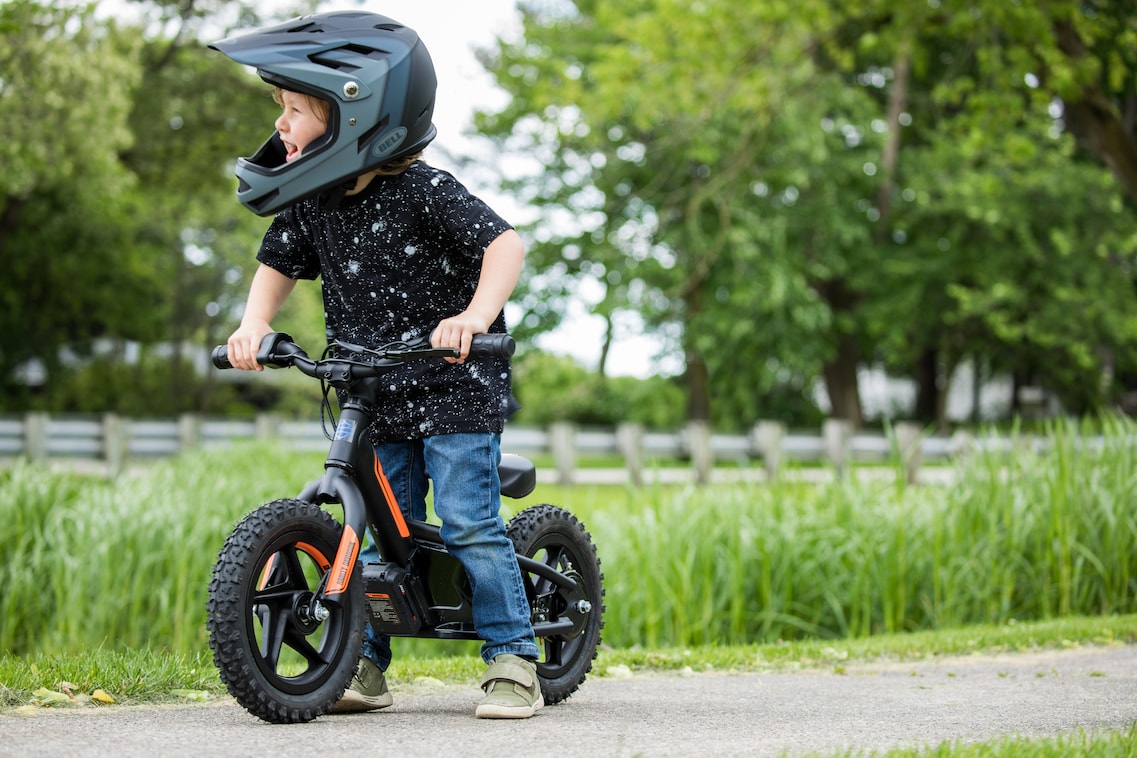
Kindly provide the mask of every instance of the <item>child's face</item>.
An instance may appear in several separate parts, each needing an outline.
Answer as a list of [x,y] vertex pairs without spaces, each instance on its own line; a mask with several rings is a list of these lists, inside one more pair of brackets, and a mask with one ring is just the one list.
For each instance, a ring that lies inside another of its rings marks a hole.
[[286,161],[290,162],[300,157],[304,149],[314,140],[324,135],[326,128],[326,121],[319,109],[309,96],[299,93],[283,90],[279,94],[282,111],[274,125],[287,150]]

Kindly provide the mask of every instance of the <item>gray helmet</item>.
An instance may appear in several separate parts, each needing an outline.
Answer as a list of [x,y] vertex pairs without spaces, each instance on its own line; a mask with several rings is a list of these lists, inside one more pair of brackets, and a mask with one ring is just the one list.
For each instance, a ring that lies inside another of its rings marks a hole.
[[433,64],[424,44],[413,30],[385,16],[365,12],[345,11],[305,16],[280,24],[215,42],[210,47],[243,64],[254,67],[263,80],[275,86],[321,98],[330,104],[326,137],[305,149],[301,157],[288,164],[279,135],[274,132],[251,158],[238,158],[236,166],[239,202],[259,215],[268,216],[312,194],[340,192],[355,177],[390,161],[419,152],[437,135],[432,119],[437,83]]

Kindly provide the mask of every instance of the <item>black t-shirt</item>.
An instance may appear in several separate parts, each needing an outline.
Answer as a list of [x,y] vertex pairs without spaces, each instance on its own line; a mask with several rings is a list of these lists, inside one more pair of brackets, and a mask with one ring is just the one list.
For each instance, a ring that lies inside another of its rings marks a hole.
[[[419,161],[399,176],[376,176],[362,193],[344,198],[335,209],[324,209],[316,197],[304,200],[278,214],[265,234],[257,260],[294,279],[321,277],[328,339],[372,347],[427,338],[439,321],[466,310],[476,289],[486,246],[512,227],[448,173]],[[461,365],[432,360],[407,364],[386,375],[375,424],[370,430],[372,443],[398,441],[456,432],[501,432],[510,403],[510,365],[505,359],[476,359]],[[500,313],[489,331],[505,332],[504,314]]]

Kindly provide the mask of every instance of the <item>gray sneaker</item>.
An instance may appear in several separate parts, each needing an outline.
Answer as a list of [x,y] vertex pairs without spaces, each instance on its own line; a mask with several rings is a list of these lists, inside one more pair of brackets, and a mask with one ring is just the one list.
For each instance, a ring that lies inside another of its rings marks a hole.
[[332,708],[330,714],[367,712],[388,707],[393,704],[393,698],[388,688],[384,673],[376,664],[366,657],[361,657],[350,685],[341,698]]
[[518,719],[529,718],[544,705],[535,663],[516,655],[504,654],[495,657],[482,679],[481,685],[486,695],[476,708],[477,718],[509,718]]

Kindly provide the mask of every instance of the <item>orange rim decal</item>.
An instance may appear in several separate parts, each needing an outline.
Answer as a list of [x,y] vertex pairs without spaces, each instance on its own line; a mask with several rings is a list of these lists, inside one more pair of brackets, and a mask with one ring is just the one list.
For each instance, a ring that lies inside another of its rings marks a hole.
[[331,565],[323,553],[313,546],[307,543],[297,542],[296,547],[311,557],[317,564],[321,572],[325,572],[329,569]]
[[263,568],[258,582],[257,589],[259,591],[263,590],[268,585],[268,581],[279,557],[279,553],[273,553],[266,562]]
[[333,572],[329,580],[325,593],[329,596],[343,594],[346,590],[351,573],[357,559],[360,547],[360,541],[358,536],[350,526],[345,525],[344,534],[335,558]]
[[405,521],[404,517],[382,468],[379,458],[375,454],[374,468],[374,472],[384,495],[389,509],[396,523],[400,536],[406,538],[410,536],[409,530]]

